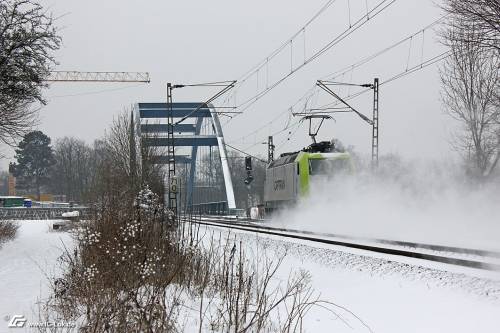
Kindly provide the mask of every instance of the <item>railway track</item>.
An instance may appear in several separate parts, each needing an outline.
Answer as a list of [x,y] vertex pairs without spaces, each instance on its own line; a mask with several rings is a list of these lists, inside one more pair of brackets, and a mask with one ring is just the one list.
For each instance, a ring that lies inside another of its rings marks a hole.
[[323,244],[339,246],[347,248],[369,251],[375,253],[392,255],[409,258],[419,259],[434,262],[491,271],[500,271],[500,252],[464,248],[412,242],[397,241],[381,239],[359,238],[349,236],[315,232],[267,226],[246,220],[237,219],[228,217],[210,216],[203,216],[196,219],[186,220],[193,223],[209,226],[226,228],[243,231],[254,232],[266,235],[278,236],[286,238],[308,241]]

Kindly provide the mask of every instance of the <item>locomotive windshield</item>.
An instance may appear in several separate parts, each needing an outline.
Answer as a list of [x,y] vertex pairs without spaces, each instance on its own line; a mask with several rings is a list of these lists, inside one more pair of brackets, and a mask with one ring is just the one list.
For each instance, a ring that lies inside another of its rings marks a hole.
[[348,171],[349,169],[349,161],[346,159],[310,159],[309,162],[310,171],[310,175],[328,175]]

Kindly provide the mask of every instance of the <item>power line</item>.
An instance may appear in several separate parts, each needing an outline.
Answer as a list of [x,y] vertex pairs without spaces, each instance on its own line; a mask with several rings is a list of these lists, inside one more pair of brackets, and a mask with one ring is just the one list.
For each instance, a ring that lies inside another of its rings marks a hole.
[[187,84],[182,84],[183,87],[204,87],[206,86],[211,87],[215,87],[220,86],[225,87],[229,85],[229,84],[233,84],[236,82],[232,80],[226,80],[228,81],[223,81],[207,82],[203,83]]
[[265,58],[256,65],[239,77],[238,81],[238,85],[242,84],[266,65],[285,48],[290,44],[290,42],[298,36],[314,21],[337,0],[329,0],[296,32],[289,38],[273,51]]
[[[447,51],[439,55],[424,61],[423,58],[424,37],[425,31],[442,21],[446,16],[446,15],[439,18],[415,32],[408,36],[369,56],[360,60],[353,64],[336,71],[323,77],[334,79],[367,63],[413,38],[422,33],[422,40],[421,63],[405,70],[405,71],[397,74],[383,82],[380,83],[380,85],[391,82],[442,60],[447,56]],[[306,92],[302,97],[289,108],[279,114],[270,121],[253,131],[239,138],[238,140],[248,137],[257,133],[281,117],[291,109],[292,109],[302,100],[307,96],[310,98],[311,92],[315,90],[315,86]],[[296,126],[299,125],[299,121],[287,124],[283,129],[276,132],[272,135],[276,135]],[[353,95],[349,95],[344,99],[349,100],[354,98],[372,89],[367,89]],[[376,13],[375,15],[379,13],[393,3],[393,1]],[[257,142],[245,149],[250,149],[261,143]],[[263,97],[258,94],[253,98],[258,98]],[[242,111],[246,110],[251,105],[247,105]],[[293,73],[289,73],[283,80],[290,76]],[[293,134],[289,137],[293,137],[296,132],[296,129]],[[322,106],[316,110],[323,110]],[[286,142],[282,142],[278,145],[280,146]],[[268,92],[264,90],[264,94]],[[368,10],[368,15],[371,13]],[[283,81],[279,81],[278,84],[282,82]],[[273,88],[273,85],[269,90]],[[300,68],[299,66],[296,70]]]
[[266,164],[267,164],[267,161],[266,161],[248,153],[242,150],[232,146],[226,143],[225,142],[225,146],[226,146],[245,155],[252,157],[257,160]]
[[[420,34],[424,34],[424,32],[440,22],[448,15],[444,15],[427,25],[417,31],[385,48],[374,53],[369,56],[362,59],[350,65],[344,67],[334,72],[329,74],[322,77],[322,79],[328,79],[333,80],[341,76],[342,76],[356,68],[360,67],[374,59],[389,51],[393,49],[414,37]],[[300,100],[293,105],[298,104]],[[311,88],[307,93],[314,88]],[[422,55],[421,59],[424,57]]]
[[[427,67],[440,61],[448,57],[450,51],[447,51],[428,59],[404,71],[399,73],[380,83],[379,86],[392,82]],[[279,134],[292,128],[296,129],[290,134],[290,136],[282,141],[277,145],[277,149],[284,145],[287,141],[295,135],[298,129],[298,125],[300,125],[300,120],[298,120],[290,124],[287,127],[272,134],[274,136]],[[367,92],[373,90],[370,88],[366,88],[355,94],[345,97],[344,100],[351,100]],[[341,103],[339,102],[334,102],[318,107],[317,110],[329,109]],[[245,150],[249,150],[261,143],[257,143],[245,148]]]
[[[363,65],[400,45],[407,41],[414,36],[424,32],[432,27],[444,19],[446,15],[439,18],[415,32],[410,35],[375,53],[352,64],[325,76],[321,79],[328,79],[326,78],[334,79],[345,74],[350,71]],[[311,95],[311,92],[315,90],[316,86],[310,89],[290,107],[284,111],[280,113],[274,118],[270,121],[255,130],[234,140],[239,141],[257,133],[269,125],[273,123],[283,115],[296,106],[302,100],[307,96]]]
[[311,88],[302,96],[290,107],[281,112],[275,117],[263,125],[252,131],[251,132],[239,137],[233,141],[235,141],[235,142],[246,139],[246,138],[251,136],[259,132],[263,129],[275,122],[277,120],[281,118],[284,114],[288,113],[294,109],[296,105],[300,103],[302,100],[306,99],[306,105],[308,100],[312,98],[316,90],[316,86],[315,86]]
[[[405,76],[413,73],[429,66],[443,60],[449,56],[450,51],[448,50],[430,58],[401,72],[394,75],[388,79],[381,81],[380,86],[401,78]],[[371,90],[372,89],[368,88],[360,91],[352,95],[350,95],[344,98],[346,100],[351,100]],[[319,107],[318,109],[323,109],[338,105],[340,102],[333,102],[335,103],[330,103]]]
[[440,54],[418,64],[413,67],[390,78],[386,80],[382,83],[380,84],[384,84],[388,83],[405,76],[436,63],[441,61],[448,57],[450,55],[450,51],[449,50]]
[[[421,33],[424,37],[424,32],[440,22],[448,16],[444,15],[427,25],[413,33],[402,39],[374,53],[369,56],[362,59],[350,65],[344,67],[334,72],[329,74],[322,77],[323,80],[328,79],[333,80],[350,72],[356,68],[360,67],[368,63],[372,60],[393,49]],[[311,109],[306,111],[323,110],[327,110],[331,108],[319,108],[317,109]],[[421,60],[423,64],[423,40],[422,45]],[[365,90],[369,92],[369,89]]]
[[[297,120],[297,121],[290,123],[282,129],[270,134],[271,136],[275,136],[292,128],[292,129],[298,127],[296,126],[300,125],[300,120]],[[251,149],[260,144],[261,144],[261,142],[257,142],[245,148],[245,150],[247,150]]]
[[[415,32],[402,39],[379,51],[352,64],[330,74],[323,76],[322,79],[328,79],[333,80],[353,70],[354,69],[364,65],[372,60],[393,49],[419,34],[423,34],[429,29],[440,22],[448,16],[444,15]],[[394,76],[380,84],[381,85],[389,82],[398,78],[412,73],[420,67],[426,67],[436,62],[440,61],[445,52],[437,56],[423,62],[423,40],[422,42],[421,63],[411,68],[407,68],[405,71]],[[370,91],[370,89],[366,89],[361,92],[347,96],[345,100],[354,98],[365,92]],[[320,107],[313,110],[326,110],[331,108]]]
[[447,15],[444,15],[436,20],[415,32],[384,48],[348,66],[346,66],[334,72],[329,74],[322,77],[323,80],[328,79],[333,80],[351,71],[356,68],[360,67],[387,52],[393,49],[420,34],[422,34],[429,29],[443,20]]
[[233,88],[236,81],[225,81],[209,83],[193,84],[185,85],[187,84],[181,84],[173,86],[173,88],[194,87],[204,87],[223,86],[224,88],[218,92],[206,101],[198,106],[198,107],[176,122],[175,121],[175,125],[179,124],[184,121],[192,115],[197,112],[203,107],[206,107],[210,103],[222,95],[229,90]]
[[281,83],[291,76],[299,70],[313,61],[356,31],[367,23],[371,19],[375,17],[395,2],[397,0],[382,0],[373,8],[359,19],[350,27],[345,30],[324,46],[301,64],[279,79],[262,91],[238,105],[238,108],[241,108],[241,111],[245,111],[252,105]]
[[294,137],[298,130],[300,126],[297,125],[300,125],[300,121],[301,120],[297,121],[293,132],[290,132],[288,137],[287,137],[279,143],[276,147],[276,149],[278,149],[280,148],[290,141],[290,139]]

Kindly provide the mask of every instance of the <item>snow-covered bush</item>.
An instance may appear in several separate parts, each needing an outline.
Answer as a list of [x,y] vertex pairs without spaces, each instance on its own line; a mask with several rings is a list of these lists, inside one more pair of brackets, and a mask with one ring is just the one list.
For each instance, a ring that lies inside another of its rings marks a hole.
[[14,239],[17,233],[18,228],[18,224],[13,221],[4,220],[0,220],[0,246],[5,242]]
[[146,187],[139,192],[132,206],[119,205],[106,210],[77,233],[77,246],[74,251],[68,250],[61,259],[64,275],[53,282],[54,296],[47,302],[54,311],[53,315],[59,319],[78,322],[82,332],[181,332],[185,330],[184,323],[189,323],[195,331],[236,332],[295,332],[303,316],[317,301],[312,295],[306,272],[295,273],[282,285],[276,283],[275,274],[283,257],[270,259],[265,256],[254,258],[247,257],[242,244],[229,237],[225,238],[220,235],[201,233],[198,224],[188,222],[178,225],[171,225],[166,222],[163,205],[158,197]]

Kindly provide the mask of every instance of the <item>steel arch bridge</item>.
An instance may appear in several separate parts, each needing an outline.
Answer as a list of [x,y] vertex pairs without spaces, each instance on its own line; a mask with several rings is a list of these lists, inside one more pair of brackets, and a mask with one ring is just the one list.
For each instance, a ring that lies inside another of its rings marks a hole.
[[[181,183],[180,207],[186,210],[207,213],[225,213],[236,210],[235,198],[223,133],[217,112],[211,104],[205,105],[199,102],[172,103],[173,120],[187,117],[182,123],[173,125],[175,135],[173,144],[175,148],[176,164]],[[166,148],[169,144],[167,133],[168,127],[167,118],[168,114],[167,103],[136,103],[135,110],[137,122],[137,134],[141,139],[141,144],[147,147],[153,147],[154,153],[154,163],[163,164],[168,164]],[[194,112],[199,106],[203,105],[198,111]]]

